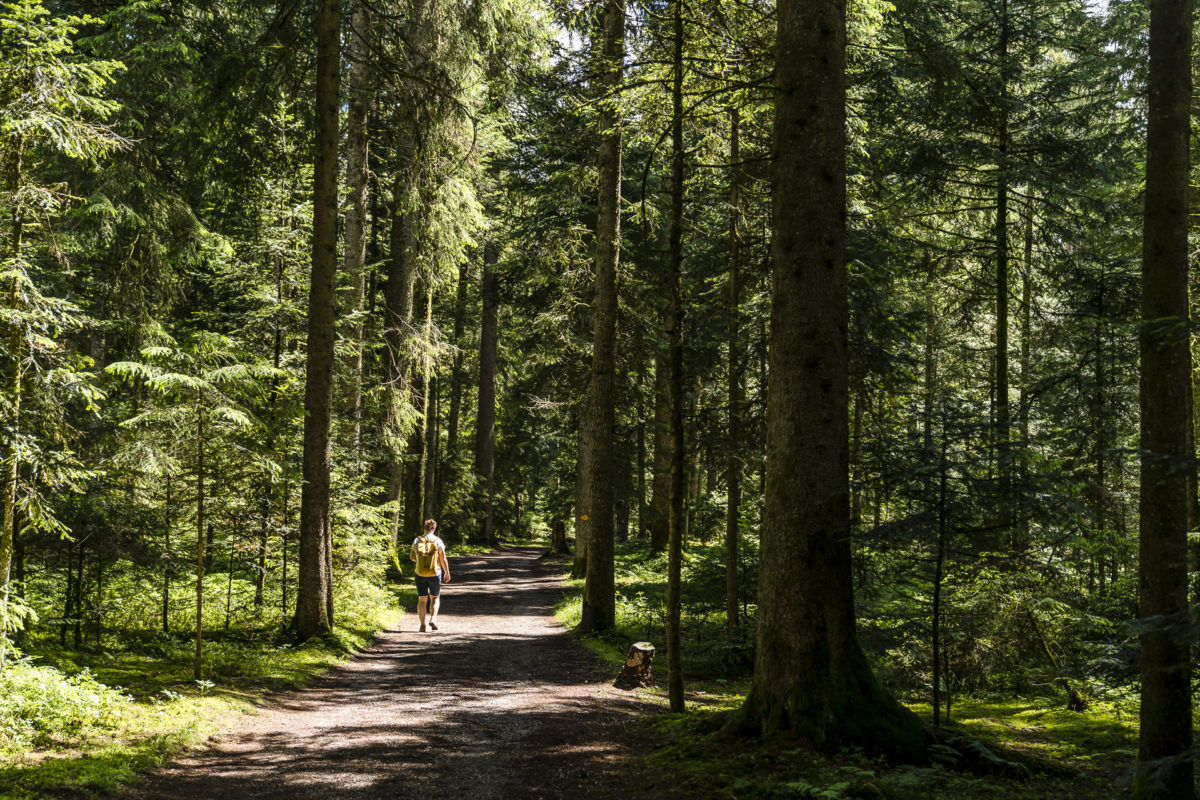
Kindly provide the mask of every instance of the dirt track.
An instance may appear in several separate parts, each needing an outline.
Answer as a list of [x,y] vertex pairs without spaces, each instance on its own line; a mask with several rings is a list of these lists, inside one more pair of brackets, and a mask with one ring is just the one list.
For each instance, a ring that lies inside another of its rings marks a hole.
[[444,588],[439,632],[417,633],[415,613],[406,616],[403,629],[387,633],[368,651],[305,690],[283,695],[196,751],[157,772],[125,795],[131,800],[267,798],[473,798],[603,798],[628,793],[630,758],[637,746],[626,727],[633,714],[652,711],[633,696],[610,688],[611,675],[598,674],[593,659],[554,621],[551,609],[563,590],[555,566],[538,560],[538,548],[513,548],[492,555],[451,559],[453,582]]

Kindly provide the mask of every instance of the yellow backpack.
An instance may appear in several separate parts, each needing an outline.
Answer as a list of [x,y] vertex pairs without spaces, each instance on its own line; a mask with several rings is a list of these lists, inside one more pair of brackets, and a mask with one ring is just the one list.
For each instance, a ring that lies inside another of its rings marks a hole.
[[418,537],[413,547],[416,555],[416,575],[423,577],[437,576],[437,558],[438,550],[436,541],[432,538]]

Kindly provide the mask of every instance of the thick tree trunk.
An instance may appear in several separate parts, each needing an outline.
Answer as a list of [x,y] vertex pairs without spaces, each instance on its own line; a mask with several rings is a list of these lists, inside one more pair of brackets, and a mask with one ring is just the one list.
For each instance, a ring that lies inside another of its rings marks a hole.
[[482,311],[475,453],[475,471],[481,484],[482,507],[478,510],[482,517],[479,526],[478,541],[490,546],[493,536],[496,392],[498,333],[498,307],[499,303],[496,267],[498,256],[496,245],[490,243],[485,247],[481,289]]
[[1192,798],[1193,792],[1192,719],[1190,683],[1190,651],[1185,633],[1189,625],[1187,590],[1187,479],[1183,465],[1191,412],[1188,403],[1189,366],[1187,288],[1188,270],[1188,195],[1191,80],[1192,0],[1151,0],[1148,124],[1142,281],[1141,372],[1141,453],[1139,614],[1149,627],[1142,634],[1139,770],[1134,786],[1135,798]]
[[581,626],[586,633],[608,630],[615,624],[614,565],[614,438],[616,394],[615,377],[617,309],[617,273],[620,251],[620,219],[622,156],[618,90],[623,79],[625,0],[604,0],[599,90],[602,96],[600,112],[599,183],[596,230],[595,283],[591,315],[594,328],[591,376],[587,392],[584,435],[580,443],[590,454],[580,458],[586,469],[582,479],[588,482],[587,505],[577,511],[577,529],[588,543]]
[[314,191],[313,249],[309,300],[303,448],[303,482],[301,498],[299,580],[294,626],[301,640],[332,630],[331,563],[330,454],[333,389],[334,346],[336,337],[334,284],[337,270],[337,208],[340,3],[335,0],[320,0],[316,16],[317,54],[316,113],[317,122]]
[[681,293],[682,263],[682,220],[684,197],[683,152],[683,112],[682,93],[683,71],[683,35],[682,0],[672,0],[673,52],[672,119],[671,208],[668,248],[668,306],[665,323],[668,340],[668,392],[669,396],[670,478],[668,533],[668,580],[666,618],[669,705],[672,712],[683,712],[684,703],[680,646],[681,584],[682,549],[684,540],[686,481],[683,406],[683,313]]
[[349,416],[351,450],[357,461],[361,436],[364,326],[362,313],[366,287],[365,261],[366,257],[369,174],[368,170],[369,152],[368,120],[371,103],[369,83],[369,47],[370,25],[366,0],[353,0],[350,29],[347,38],[347,57],[349,64],[347,80],[348,110],[346,122],[346,178],[348,187],[344,231],[343,269],[349,281],[349,291],[345,292],[346,314],[355,316],[350,334],[349,378],[350,385],[345,405]]
[[743,718],[747,725],[760,731],[791,730],[826,752],[857,745],[899,761],[922,759],[925,735],[917,719],[881,689],[857,641],[851,566],[849,508],[847,368],[848,295],[845,256],[845,4],[840,0],[783,0],[778,4],[775,85],[775,160],[772,174],[774,258],[767,421],[767,467],[759,591],[759,611],[755,671]]

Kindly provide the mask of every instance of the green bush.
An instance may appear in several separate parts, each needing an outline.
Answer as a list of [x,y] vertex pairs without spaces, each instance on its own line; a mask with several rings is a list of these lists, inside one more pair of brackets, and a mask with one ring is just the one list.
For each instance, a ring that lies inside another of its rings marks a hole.
[[13,751],[30,746],[63,745],[87,736],[90,732],[116,729],[132,701],[126,694],[97,682],[87,670],[69,677],[52,668],[19,663],[6,668],[0,675],[0,696],[5,700],[0,706],[0,751]]

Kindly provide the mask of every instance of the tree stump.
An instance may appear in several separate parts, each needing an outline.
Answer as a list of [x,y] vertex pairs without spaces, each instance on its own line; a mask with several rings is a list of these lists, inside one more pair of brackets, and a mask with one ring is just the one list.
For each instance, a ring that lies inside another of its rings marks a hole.
[[652,680],[651,667],[656,648],[650,642],[636,642],[631,646],[622,670],[614,682],[615,687],[622,689],[631,689],[650,685]]
[[550,555],[557,555],[564,554],[569,552],[566,539],[566,527],[565,520],[556,518],[552,521]]

